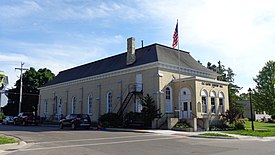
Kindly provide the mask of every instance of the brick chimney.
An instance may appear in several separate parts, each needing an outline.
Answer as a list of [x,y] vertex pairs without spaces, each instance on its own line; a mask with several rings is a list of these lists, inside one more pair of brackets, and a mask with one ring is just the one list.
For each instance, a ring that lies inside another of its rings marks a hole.
[[136,61],[135,50],[135,38],[133,37],[129,38],[127,40],[127,65],[131,65],[132,64]]

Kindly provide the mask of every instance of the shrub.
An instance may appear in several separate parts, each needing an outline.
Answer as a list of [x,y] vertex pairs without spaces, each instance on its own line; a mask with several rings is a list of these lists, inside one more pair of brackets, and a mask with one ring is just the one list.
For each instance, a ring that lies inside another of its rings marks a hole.
[[241,130],[245,129],[245,127],[244,123],[245,123],[243,119],[237,119],[239,120],[235,120],[233,123],[229,124],[229,128],[236,130]]
[[271,118],[274,119],[275,119],[275,115],[272,115]]
[[243,124],[245,124],[244,120],[240,119],[238,121],[237,119],[234,123],[235,127],[234,129],[238,130],[242,130],[245,129],[245,125]]
[[0,119],[4,119],[5,117],[4,113],[0,112]]
[[222,122],[220,123],[219,123],[212,125],[209,126],[209,130],[212,131],[218,131],[225,130],[229,127],[228,126],[226,122]]
[[187,128],[192,127],[185,121],[183,122],[179,122],[173,127],[176,128]]
[[100,126],[103,127],[117,127],[121,126],[122,122],[119,118],[119,116],[115,113],[107,113],[103,115],[99,118],[99,120]]

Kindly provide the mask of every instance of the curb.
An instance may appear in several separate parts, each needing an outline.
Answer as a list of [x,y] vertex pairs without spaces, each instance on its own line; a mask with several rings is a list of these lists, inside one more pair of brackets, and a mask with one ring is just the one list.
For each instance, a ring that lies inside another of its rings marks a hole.
[[19,137],[8,135],[2,133],[0,134],[8,137],[16,138],[15,139],[19,141],[15,143],[5,144],[1,144],[0,147],[0,154],[3,153],[8,152],[19,149],[20,148],[27,144],[24,140],[23,142]]
[[105,128],[102,130],[100,131],[115,131],[128,132],[143,133],[152,133],[154,132],[150,132],[145,130],[131,129],[116,128]]

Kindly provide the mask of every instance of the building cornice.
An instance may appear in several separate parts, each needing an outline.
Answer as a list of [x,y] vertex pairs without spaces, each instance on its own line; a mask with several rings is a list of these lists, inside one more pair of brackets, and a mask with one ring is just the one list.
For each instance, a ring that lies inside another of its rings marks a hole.
[[178,79],[174,80],[174,82],[185,81],[192,81],[193,80],[205,82],[209,82],[222,85],[226,85],[226,87],[229,83],[228,82],[220,81],[219,81],[215,79],[211,79],[202,77],[195,76],[193,77]]
[[[150,69],[155,68],[165,69],[170,70],[174,72],[178,72],[179,68],[177,65],[173,65],[161,62],[152,62],[154,63],[150,63],[143,65],[137,66],[119,70],[106,73],[88,77],[83,78],[75,80],[64,82],[52,85],[39,88],[40,89],[46,90],[48,89],[57,88],[70,85],[84,83],[89,81],[98,80],[106,78],[128,74],[141,71]],[[199,76],[211,78],[216,78],[214,74],[211,74],[204,72],[181,66],[180,69],[180,73],[183,74],[187,74],[195,76]]]
[[[189,75],[196,76],[205,77],[214,79],[219,75],[214,73],[213,74],[206,72],[201,71],[189,68],[181,66],[180,68],[180,72],[181,74],[184,73]],[[158,67],[171,70],[178,72],[179,70],[179,69],[178,65],[174,65],[166,63],[160,62],[159,63],[160,66]]]

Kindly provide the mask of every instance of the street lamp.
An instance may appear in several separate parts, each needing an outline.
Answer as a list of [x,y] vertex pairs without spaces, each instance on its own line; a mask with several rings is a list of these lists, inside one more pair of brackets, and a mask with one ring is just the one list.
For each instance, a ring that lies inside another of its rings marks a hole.
[[248,90],[250,98],[250,107],[251,115],[252,129],[254,132],[254,125],[253,121],[254,117],[253,116],[252,103],[251,99],[252,93],[252,91],[250,87]]

